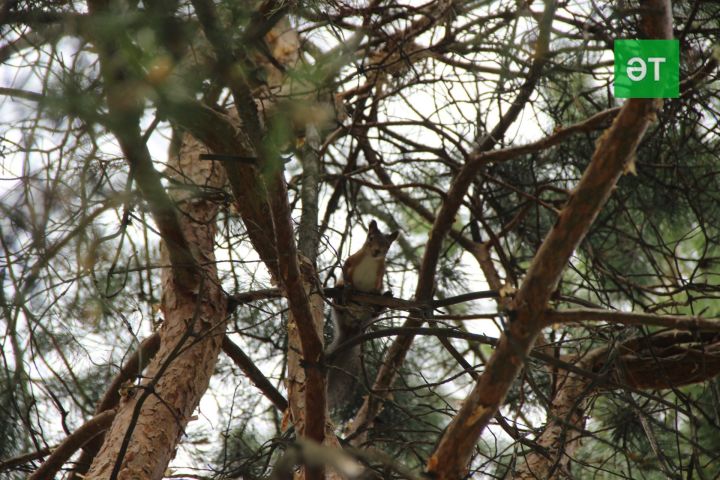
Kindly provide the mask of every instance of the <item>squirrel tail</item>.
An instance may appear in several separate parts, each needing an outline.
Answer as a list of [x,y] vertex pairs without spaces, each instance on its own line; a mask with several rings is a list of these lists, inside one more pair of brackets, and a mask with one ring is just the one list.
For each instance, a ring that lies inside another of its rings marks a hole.
[[332,308],[334,328],[333,340],[328,348],[327,353],[333,352],[333,358],[328,363],[327,383],[328,387],[327,397],[329,410],[340,414],[347,412],[353,407],[359,393],[361,380],[362,354],[362,349],[360,344],[345,348],[340,351],[334,351],[340,346],[347,341],[363,333],[377,316],[375,309],[367,305],[349,304]]

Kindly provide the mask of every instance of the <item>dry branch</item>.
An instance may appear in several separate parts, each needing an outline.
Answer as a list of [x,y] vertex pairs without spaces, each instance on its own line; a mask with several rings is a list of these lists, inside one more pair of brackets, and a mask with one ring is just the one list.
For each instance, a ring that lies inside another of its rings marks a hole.
[[11,458],[0,461],[0,472],[2,472],[14,470],[21,466],[33,461],[46,457],[56,448],[47,447],[37,451],[24,454]]
[[[351,301],[380,306],[396,310],[415,311],[424,312],[430,310],[480,299],[498,298],[499,294],[493,290],[486,290],[467,293],[438,300],[424,302],[403,299],[386,295],[367,293],[353,290],[347,291],[340,287],[332,287],[328,288],[318,289],[318,293],[329,299],[338,300],[342,298]],[[232,306],[248,303],[255,301],[283,297],[280,289],[262,289],[264,290],[251,291],[238,294],[228,297]]]
[[60,444],[37,470],[29,477],[29,480],[40,480],[53,478],[65,462],[79,449],[86,443],[105,430],[108,429],[115,417],[116,411],[112,409],[98,414],[90,420],[77,429]]
[[288,406],[287,400],[282,395],[257,367],[252,360],[240,347],[225,336],[222,345],[223,351],[229,356],[248,378],[273,404],[276,408],[282,412],[286,410]]

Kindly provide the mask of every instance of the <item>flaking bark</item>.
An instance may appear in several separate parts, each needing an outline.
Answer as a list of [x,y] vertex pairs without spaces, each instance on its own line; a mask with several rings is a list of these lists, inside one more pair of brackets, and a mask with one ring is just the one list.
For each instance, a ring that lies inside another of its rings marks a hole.
[[[225,182],[224,170],[213,162],[197,162],[197,156],[204,147],[187,137],[179,155],[168,161],[168,174],[178,182],[187,185],[188,189],[179,189],[171,194],[183,214],[178,216],[184,238],[193,248],[198,264],[202,265],[202,277],[193,292],[179,288],[172,268],[165,269],[162,274],[163,293],[161,306],[164,319],[160,332],[160,348],[145,372],[146,380],[138,387],[130,390],[121,402],[114,422],[86,477],[91,479],[112,478],[162,478],[189,421],[208,385],[218,357],[225,327],[226,302],[218,280],[214,254],[215,220],[217,205],[205,197],[197,197],[198,187],[221,188]],[[167,249],[162,247],[163,264],[169,264]],[[152,388],[152,394],[144,397],[145,388]]]

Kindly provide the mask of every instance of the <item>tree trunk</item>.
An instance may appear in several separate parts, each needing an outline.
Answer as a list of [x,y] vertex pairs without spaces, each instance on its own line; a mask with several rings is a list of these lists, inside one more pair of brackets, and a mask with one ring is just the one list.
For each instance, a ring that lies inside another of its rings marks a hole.
[[[168,464],[173,457],[184,430],[207,387],[218,357],[225,329],[226,302],[218,280],[214,254],[215,218],[218,208],[212,201],[198,197],[198,186],[221,188],[225,182],[224,170],[213,162],[198,161],[201,145],[188,137],[178,156],[168,161],[168,173],[173,179],[190,187],[176,190],[172,196],[182,213],[177,216],[183,232],[203,273],[194,292],[179,287],[172,268],[165,268],[162,273],[163,294],[161,307],[165,319],[160,330],[161,342],[160,349],[145,373],[145,380],[121,399],[118,413],[100,451],[85,478],[134,478],[157,479],[162,478]],[[169,265],[167,250],[163,244],[161,265]]]

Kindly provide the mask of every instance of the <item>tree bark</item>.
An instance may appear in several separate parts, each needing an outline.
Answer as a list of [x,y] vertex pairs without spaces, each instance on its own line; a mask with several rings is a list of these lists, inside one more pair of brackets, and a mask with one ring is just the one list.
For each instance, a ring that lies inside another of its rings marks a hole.
[[[160,333],[161,341],[159,350],[146,371],[146,380],[121,399],[118,413],[102,447],[85,478],[162,478],[182,436],[183,432],[208,385],[217,360],[225,330],[226,302],[218,280],[214,254],[215,220],[217,206],[212,201],[196,196],[199,187],[221,188],[225,183],[224,170],[213,162],[198,162],[197,157],[203,147],[187,136],[179,155],[168,162],[168,173],[176,181],[187,186],[171,194],[181,212],[178,219],[184,237],[191,246],[202,273],[195,289],[191,291],[179,287],[172,268],[164,269],[162,275],[163,292],[161,306],[164,318]],[[162,246],[162,264],[169,264],[167,248]]]
[[[593,379],[589,377],[560,369],[558,373],[557,392],[550,405],[545,426],[542,433],[536,443],[543,451],[534,450],[523,456],[519,467],[508,471],[505,478],[509,479],[532,480],[540,479],[562,478],[569,471],[569,467],[576,451],[581,446],[581,438],[585,423],[585,408]],[[587,368],[601,352],[595,351],[589,353],[584,359],[573,362],[580,368]]]

